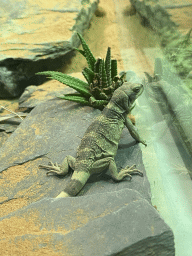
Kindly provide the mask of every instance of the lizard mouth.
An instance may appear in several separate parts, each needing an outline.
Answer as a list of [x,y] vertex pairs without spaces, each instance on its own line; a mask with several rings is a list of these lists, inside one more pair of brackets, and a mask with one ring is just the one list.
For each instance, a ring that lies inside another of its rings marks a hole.
[[136,103],[134,103],[130,106],[130,110],[128,111],[131,111],[136,105]]

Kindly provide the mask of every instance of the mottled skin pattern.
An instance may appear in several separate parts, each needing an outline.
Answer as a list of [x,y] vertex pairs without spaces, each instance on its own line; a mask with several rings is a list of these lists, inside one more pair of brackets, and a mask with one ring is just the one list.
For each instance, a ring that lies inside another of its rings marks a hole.
[[114,159],[117,152],[119,141],[125,124],[134,139],[138,142],[140,142],[146,146],[146,143],[140,137],[131,121],[127,115],[130,111],[136,98],[143,92],[143,84],[135,84],[126,82],[115,91],[110,101],[101,113],[92,123],[88,128],[83,137],[77,151],[77,157],[67,156],[64,160],[61,165],[50,163],[50,166],[41,165],[38,167],[49,169],[48,173],[54,173],[60,175],[67,175],[70,166],[74,171],[70,181],[62,192],[56,197],[68,197],[77,195],[86,183],[91,174],[100,173],[107,169],[108,169],[113,179],[117,181],[121,181],[128,176],[131,178],[131,174],[135,174],[144,175],[139,170],[135,169],[135,165],[126,168],[118,172]]

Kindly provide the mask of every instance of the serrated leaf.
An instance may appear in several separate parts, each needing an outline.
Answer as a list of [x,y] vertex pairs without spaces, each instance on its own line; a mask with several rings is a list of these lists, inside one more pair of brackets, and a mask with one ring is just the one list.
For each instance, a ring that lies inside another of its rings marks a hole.
[[88,99],[87,98],[83,96],[79,93],[71,93],[67,94],[64,94],[64,96],[75,96],[80,97],[84,99]]
[[83,105],[90,106],[96,109],[103,110],[104,106],[109,103],[108,102],[108,101],[101,100],[97,100],[92,103],[88,101],[90,100],[86,98],[85,98],[80,95],[70,94],[72,95],[68,94],[67,94],[63,96],[58,96],[58,98],[59,98],[75,102],[79,103]]
[[77,32],[77,34],[79,37],[85,54],[85,57],[87,61],[89,67],[93,72],[94,68],[94,65],[96,61],[96,60],[88,46],[82,36]]
[[82,50],[77,48],[72,48],[82,54],[85,58],[86,57],[85,54],[86,53]]
[[56,80],[64,84],[65,84],[74,89],[83,95],[83,96],[90,97],[91,95],[89,91],[89,87],[87,83],[77,78],[72,77],[66,74],[60,73],[62,72],[52,71],[45,71],[36,73],[38,75],[45,75],[49,76],[49,78]]
[[105,108],[103,107],[109,103],[109,102],[105,100],[98,100],[93,97],[90,97],[92,104],[94,107],[100,107]]
[[82,72],[82,73],[87,81],[89,85],[90,84],[94,81],[93,80],[95,73],[90,69],[86,67],[85,67]]
[[91,105],[91,104],[88,99],[80,95],[68,94],[67,94],[63,96],[59,96],[57,97],[63,99],[67,100],[72,101],[86,105],[92,106]]
[[108,47],[107,54],[106,53],[105,68],[107,76],[107,83],[109,87],[112,83],[111,70],[111,49],[112,48]]
[[117,74],[117,60],[116,59],[112,59],[111,62],[111,75],[112,81],[114,77],[117,76],[118,72]]

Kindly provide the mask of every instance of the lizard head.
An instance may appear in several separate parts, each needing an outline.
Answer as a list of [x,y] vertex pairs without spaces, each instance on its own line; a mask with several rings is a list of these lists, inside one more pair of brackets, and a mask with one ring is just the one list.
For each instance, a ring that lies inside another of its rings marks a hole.
[[138,83],[134,83],[126,82],[124,84],[117,89],[115,91],[111,99],[111,102],[115,103],[118,107],[122,108],[126,113],[129,113],[134,106],[134,103],[137,98],[141,95],[144,89],[143,85]]

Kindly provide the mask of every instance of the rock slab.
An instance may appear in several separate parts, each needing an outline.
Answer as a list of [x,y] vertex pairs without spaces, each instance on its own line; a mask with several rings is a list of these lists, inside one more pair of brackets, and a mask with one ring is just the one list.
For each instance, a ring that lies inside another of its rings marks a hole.
[[[0,219],[0,223],[2,234],[0,240],[2,256],[12,252],[13,255],[15,252],[25,253],[25,245],[30,243],[27,253],[34,253],[39,256],[44,248],[48,254],[53,251],[59,253],[55,255],[72,255],[76,256],[103,255],[140,255],[155,255],[159,256],[164,255],[175,255],[173,233],[161,218],[158,213],[138,192],[128,189],[118,191],[98,194],[89,196],[61,199],[54,199],[46,198],[30,205],[4,218]],[[29,227],[26,234],[20,225],[25,226],[28,222]],[[10,237],[10,231],[16,228],[18,232]]]
[[54,0],[50,2],[44,1],[22,0],[18,2],[10,0],[0,2],[0,83],[0,98],[14,97],[19,96],[28,85],[35,84],[37,85],[42,83],[42,79],[35,76],[35,72],[46,70],[54,70],[60,67],[73,55],[72,51],[73,47],[78,47],[80,43],[75,31],[81,33],[90,26],[90,21],[97,7],[99,0],[81,1],[77,0],[69,1]]
[[3,145],[0,150],[0,227],[0,246],[2,255],[10,254],[41,255],[46,252],[47,255],[155,255],[175,255],[173,232],[162,219],[157,210],[150,204],[150,187],[142,160],[142,152],[139,145],[133,139],[125,128],[123,132],[115,160],[118,170],[128,165],[136,164],[138,169],[144,172],[143,178],[135,174],[131,181],[127,179],[121,182],[113,182],[107,172],[100,175],[92,176],[76,198],[54,199],[63,189],[70,177],[61,178],[56,176],[50,177],[46,176],[46,171],[38,169],[38,164],[46,164],[50,161],[61,163],[66,155],[76,156],[76,150],[84,133],[94,117],[98,115],[101,111],[59,99],[50,99],[36,106]]

